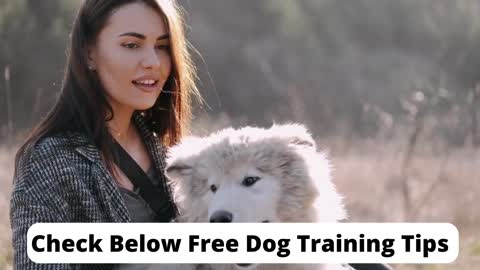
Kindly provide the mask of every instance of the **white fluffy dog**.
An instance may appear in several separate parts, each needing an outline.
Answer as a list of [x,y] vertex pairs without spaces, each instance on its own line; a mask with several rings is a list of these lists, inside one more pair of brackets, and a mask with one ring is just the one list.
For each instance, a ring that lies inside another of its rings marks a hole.
[[[294,123],[286,125],[275,125],[268,129],[249,127],[238,129],[226,129],[205,137],[188,137],[170,149],[167,161],[166,175],[173,182],[176,201],[180,212],[179,221],[184,222],[336,222],[347,217],[342,202],[342,198],[337,192],[330,176],[330,165],[325,153],[319,152],[312,137],[303,126]],[[266,264],[247,267],[261,269],[327,269],[326,266]],[[329,266],[328,269],[339,269],[341,266]],[[221,266],[226,269],[234,266]],[[221,267],[214,264],[214,268]]]

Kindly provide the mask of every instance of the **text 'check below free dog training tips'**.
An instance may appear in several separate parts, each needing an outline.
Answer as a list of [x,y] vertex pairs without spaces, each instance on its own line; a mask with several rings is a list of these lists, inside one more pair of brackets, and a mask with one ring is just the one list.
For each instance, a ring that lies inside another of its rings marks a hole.
[[200,263],[235,263],[239,262],[260,263],[340,263],[346,262],[361,263],[451,263],[457,258],[459,251],[459,233],[455,226],[445,223],[273,223],[128,223],[37,223],[28,230],[28,256],[36,263]]

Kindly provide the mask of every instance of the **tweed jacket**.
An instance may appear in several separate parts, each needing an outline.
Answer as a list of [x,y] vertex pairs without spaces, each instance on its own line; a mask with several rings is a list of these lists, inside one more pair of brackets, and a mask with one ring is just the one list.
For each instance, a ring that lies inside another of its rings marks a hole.
[[[27,257],[27,231],[32,224],[42,222],[131,222],[125,203],[113,178],[101,161],[100,154],[96,147],[83,134],[72,132],[66,133],[42,139],[31,150],[24,154],[23,162],[16,164],[16,174],[14,178],[14,185],[11,198],[10,217],[13,236],[14,263],[15,269],[54,269],[58,270],[77,269],[112,269],[114,265],[35,264]],[[133,118],[152,160],[157,173],[160,177],[171,199],[171,193],[164,175],[165,161],[165,152],[161,142],[155,133],[149,131],[140,113],[135,113]]]

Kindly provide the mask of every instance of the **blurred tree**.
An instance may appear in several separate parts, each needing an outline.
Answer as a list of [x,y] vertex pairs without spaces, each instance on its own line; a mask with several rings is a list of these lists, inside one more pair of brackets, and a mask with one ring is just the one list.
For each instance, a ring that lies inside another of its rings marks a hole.
[[[388,115],[392,125],[408,122],[409,114],[401,102],[418,90],[417,85],[427,82],[434,93],[445,90],[449,97],[447,102],[440,103],[432,109],[434,115],[457,115],[459,129],[472,126],[471,110],[451,110],[466,105],[469,93],[479,81],[480,54],[477,49],[480,44],[480,2],[476,0],[401,0],[308,0],[300,1],[278,0],[247,1],[209,0],[199,1],[179,0],[188,12],[188,37],[201,53],[196,55],[201,82],[200,87],[211,109],[209,115],[228,115],[232,125],[247,124],[269,124],[273,121],[298,121],[307,123],[316,134],[334,135],[340,130],[348,129],[357,136],[375,136],[384,124],[376,122]],[[47,111],[60,87],[65,59],[65,47],[74,12],[80,1],[70,0],[0,0],[0,35],[5,42],[0,43],[0,70],[9,65],[11,73],[12,100],[16,130],[20,130],[29,126]],[[5,107],[5,83],[0,83],[0,111]],[[0,138],[6,121],[6,113],[0,113]]]
[[[65,49],[68,38],[68,34],[76,5],[78,5],[78,1],[70,0],[45,0],[41,1],[29,0],[20,0],[16,1],[6,0],[0,0],[0,35],[5,42],[0,43],[0,67],[2,71],[7,65],[10,69],[11,79],[10,85],[14,94],[12,98],[15,128],[21,129],[31,126],[33,121],[38,121],[39,115],[43,114],[54,101],[55,94],[59,89],[65,61]],[[1,124],[6,122],[6,113],[1,112],[0,117]],[[6,100],[2,98],[0,108],[4,109]],[[4,88],[3,82],[0,87]]]
[[[223,1],[184,1],[191,15],[192,39],[203,54],[214,82],[223,107],[215,107],[213,112],[225,111],[235,119],[246,119],[250,123],[269,124],[273,119],[279,121],[296,119],[294,111],[298,111],[299,104],[303,104],[302,121],[307,122],[317,134],[335,133],[343,118],[357,135],[375,133],[379,124],[365,125],[365,104],[374,104],[381,111],[400,119],[409,117],[402,107],[402,99],[417,91],[416,83],[426,81],[436,90],[445,89],[455,94],[453,100],[464,103],[466,92],[478,81],[477,68],[480,63],[480,55],[477,51],[480,31],[478,15],[480,2],[476,0],[463,0],[459,1],[439,0],[422,1],[412,0],[397,1],[393,0],[316,0],[294,1],[265,0],[253,2]],[[438,112],[448,110],[449,106],[435,106]],[[208,96],[211,87],[207,86],[205,90]],[[203,81],[208,80],[208,76],[202,75]]]

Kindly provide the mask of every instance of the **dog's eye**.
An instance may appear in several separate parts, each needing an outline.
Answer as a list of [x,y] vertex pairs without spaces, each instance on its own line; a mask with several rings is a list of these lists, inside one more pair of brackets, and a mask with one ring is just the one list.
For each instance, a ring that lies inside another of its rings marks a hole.
[[210,184],[210,189],[214,194],[217,190],[217,186],[212,184],[211,186]]
[[251,186],[257,182],[259,179],[260,181],[260,177],[256,176],[248,176],[247,178],[246,176],[242,182],[242,186],[243,185],[247,187]]

